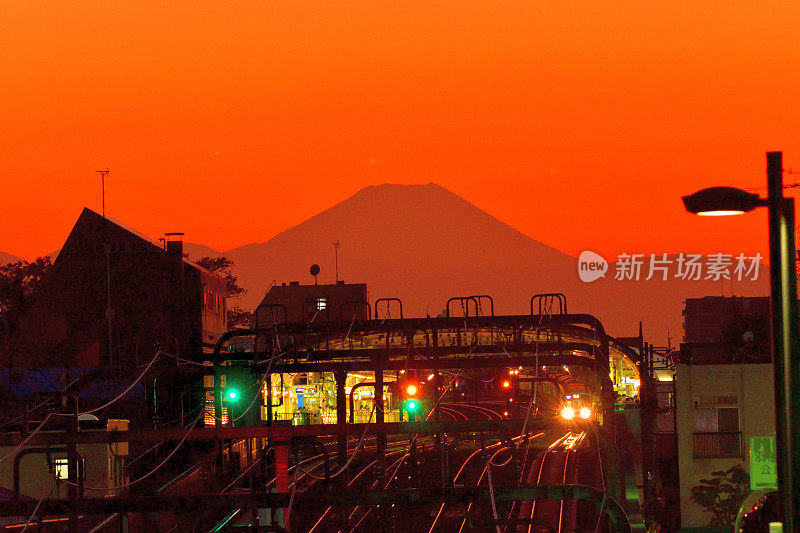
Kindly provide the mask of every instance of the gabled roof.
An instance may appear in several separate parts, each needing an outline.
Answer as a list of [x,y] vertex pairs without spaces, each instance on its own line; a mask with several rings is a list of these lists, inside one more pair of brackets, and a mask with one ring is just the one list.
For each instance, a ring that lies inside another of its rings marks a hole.
[[[134,229],[129,227],[115,219],[108,216],[104,217],[100,214],[88,208],[84,208],[70,235],[80,226],[83,221],[95,224],[104,222],[109,223],[127,233],[155,251],[167,253],[162,244],[150,238]],[[225,279],[220,276],[206,269],[193,261],[183,257],[182,259],[184,263],[198,270],[221,279]]]

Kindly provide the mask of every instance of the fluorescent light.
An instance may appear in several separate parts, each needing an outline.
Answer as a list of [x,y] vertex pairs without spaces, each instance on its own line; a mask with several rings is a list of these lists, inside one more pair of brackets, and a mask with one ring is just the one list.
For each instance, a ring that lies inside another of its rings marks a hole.
[[717,210],[715,211],[706,211],[697,213],[697,215],[702,216],[728,216],[744,214],[746,211],[736,210]]

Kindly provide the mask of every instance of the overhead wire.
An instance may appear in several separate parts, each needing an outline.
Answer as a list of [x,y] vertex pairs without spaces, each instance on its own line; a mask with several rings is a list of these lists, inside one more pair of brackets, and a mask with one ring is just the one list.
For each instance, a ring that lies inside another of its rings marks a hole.
[[[84,375],[80,375],[74,379],[74,380],[59,391],[55,391],[52,397],[44,400],[36,406],[29,410],[29,413],[34,411],[45,405],[50,402],[54,401],[58,399],[57,395],[67,391],[73,385],[79,381]],[[0,425],[0,430],[15,422],[25,417],[25,415],[21,414]]]
[[[410,455],[411,449],[415,446],[419,433],[415,433],[409,444],[409,448],[401,458],[395,463],[397,466],[387,481],[384,486],[384,491],[390,485],[401,468],[404,461]],[[456,373],[454,373],[452,378],[431,408],[425,420],[427,422],[434,413],[436,408],[440,403],[455,381],[462,375],[463,368]],[[355,530],[358,526],[371,511],[371,506],[351,530]],[[477,345],[474,338],[466,358],[468,358],[472,355]],[[465,330],[466,328],[466,320],[465,322]],[[392,468],[393,465],[388,468]]]
[[0,464],[6,460],[24,447],[26,443],[32,439],[44,426],[50,418],[55,413],[48,413],[44,418],[38,426],[34,430],[29,433],[27,437],[22,440],[18,445],[13,448],[0,459]]
[[287,509],[286,515],[284,519],[285,524],[289,524],[294,501],[297,490],[300,469],[296,467],[295,474],[295,479],[292,487],[292,491],[290,497],[289,505]]
[[492,510],[492,514],[495,524],[496,533],[501,533],[501,531],[498,522],[498,515],[495,496],[494,487],[492,479],[491,462],[491,457],[487,462],[486,470],[487,474],[487,479],[489,488],[491,505]]
[[118,513],[113,513],[88,532],[89,533],[97,533],[101,531],[105,526],[118,516]]
[[[250,403],[247,408],[243,410],[241,414],[231,421],[235,422],[246,416],[261,394],[261,382],[260,379],[244,390],[249,390],[258,385],[259,387],[256,391]],[[267,377],[269,379],[271,369],[275,360],[280,357],[284,353],[276,353],[268,360],[259,363],[268,362],[268,366],[264,373]],[[225,419],[216,416],[216,412],[209,415],[215,420],[222,422]],[[271,397],[269,401],[272,401]]]
[[[358,454],[359,454],[369,427],[368,425],[371,421],[373,415],[377,406],[373,405],[373,408],[367,421],[364,426],[364,430],[353,453],[352,454],[341,468],[336,472],[328,476],[329,480],[337,477],[347,470],[347,469]],[[305,474],[317,479],[322,480],[326,478],[317,476],[310,472],[304,471]],[[300,468],[298,464],[297,468]]]
[[[148,478],[168,462],[177,452],[194,429],[198,421],[203,417],[202,411],[194,420],[193,422],[176,446],[159,464],[147,473],[133,481],[128,482],[121,485],[110,487],[90,487],[84,485],[84,489],[102,491],[109,491],[118,490],[132,486]],[[59,479],[58,482],[74,486],[78,486],[78,484],[68,481]]]
[[44,489],[43,489],[35,507],[20,533],[24,533],[28,528],[36,516],[38,510],[41,504],[44,499],[46,492],[48,496],[53,493],[53,487],[48,491],[46,485]]
[[[95,413],[108,407],[127,395],[146,374],[157,360],[160,355],[170,355],[165,352],[159,350],[150,362],[133,382],[120,394],[111,400],[100,406],[83,412],[79,412],[79,415],[83,415]],[[75,416],[71,413],[53,413],[58,416]]]

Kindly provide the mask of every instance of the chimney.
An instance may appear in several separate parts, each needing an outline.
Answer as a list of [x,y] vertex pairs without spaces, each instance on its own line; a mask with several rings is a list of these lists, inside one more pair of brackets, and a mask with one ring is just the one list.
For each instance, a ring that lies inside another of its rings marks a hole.
[[166,243],[166,248],[168,255],[176,257],[182,259],[183,255],[183,248],[182,237],[185,233],[179,232],[165,233]]
[[299,281],[291,281],[289,285],[292,286],[299,286]]

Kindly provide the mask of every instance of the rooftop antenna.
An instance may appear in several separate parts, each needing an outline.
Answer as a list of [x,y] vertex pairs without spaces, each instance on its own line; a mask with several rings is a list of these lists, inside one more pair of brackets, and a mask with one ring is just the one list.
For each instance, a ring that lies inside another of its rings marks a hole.
[[102,215],[105,219],[105,198],[104,181],[106,176],[110,173],[110,169],[106,168],[108,169],[102,170],[98,170],[95,172],[101,175],[102,203]]
[[342,243],[338,240],[337,240],[332,243],[335,249],[335,275],[336,283],[338,284],[339,279],[338,274],[338,251],[341,244]]
[[318,264],[312,264],[310,268],[310,273],[315,279],[315,285],[317,285],[317,277],[320,271],[320,268]]

